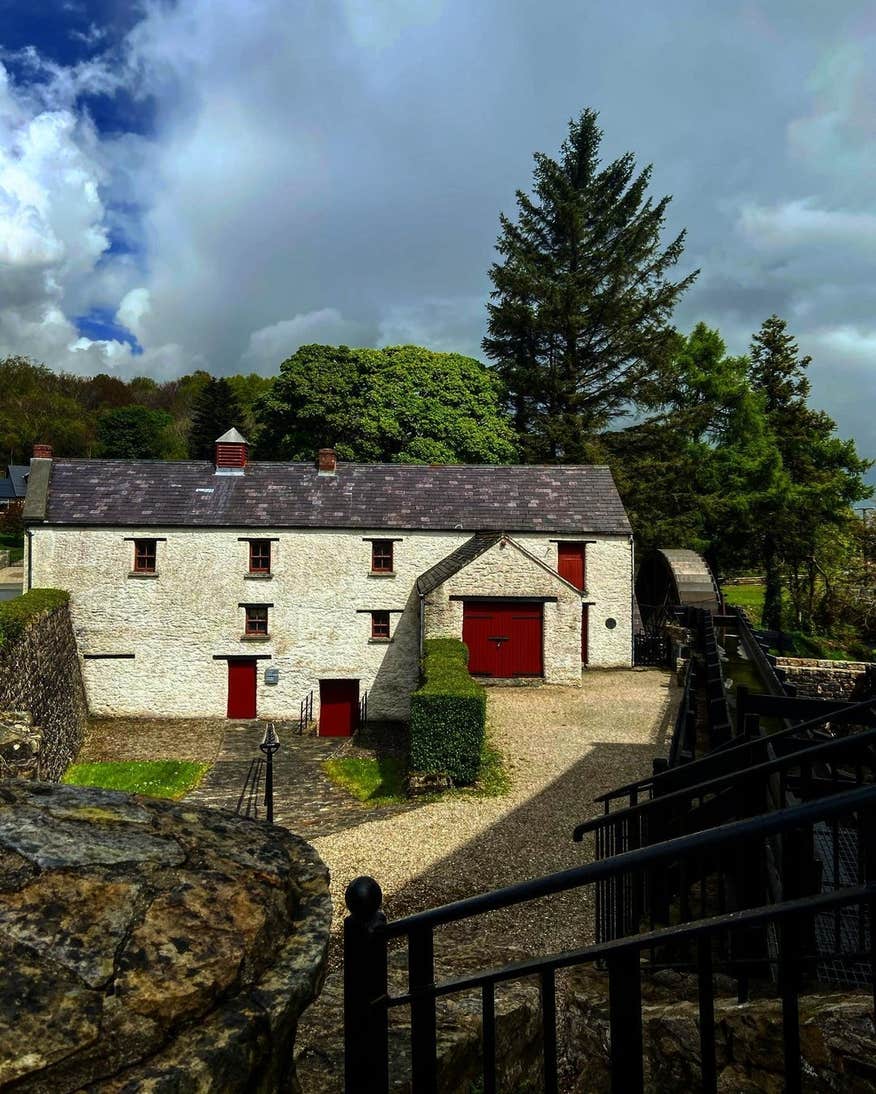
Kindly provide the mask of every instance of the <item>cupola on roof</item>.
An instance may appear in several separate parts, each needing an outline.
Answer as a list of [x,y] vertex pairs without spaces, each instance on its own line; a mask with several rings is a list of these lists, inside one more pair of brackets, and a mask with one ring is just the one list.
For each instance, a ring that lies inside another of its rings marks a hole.
[[248,442],[240,433],[236,428],[232,427],[215,441],[216,444],[223,443],[227,443],[248,444]]

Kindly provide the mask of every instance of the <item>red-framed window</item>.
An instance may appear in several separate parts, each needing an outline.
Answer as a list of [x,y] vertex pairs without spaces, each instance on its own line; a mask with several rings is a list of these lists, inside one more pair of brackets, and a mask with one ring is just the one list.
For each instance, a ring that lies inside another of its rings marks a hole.
[[249,540],[249,572],[254,573],[267,574],[271,572],[271,541],[266,539],[264,540]]
[[371,614],[371,639],[386,640],[390,639],[390,613],[387,611],[373,611]]
[[134,543],[134,561],[133,570],[137,573],[156,573],[156,549],[157,541],[153,539],[136,539]]
[[247,605],[245,608],[245,635],[252,636],[268,636],[268,606],[264,605]]
[[371,571],[377,573],[393,573],[393,540],[372,540]]

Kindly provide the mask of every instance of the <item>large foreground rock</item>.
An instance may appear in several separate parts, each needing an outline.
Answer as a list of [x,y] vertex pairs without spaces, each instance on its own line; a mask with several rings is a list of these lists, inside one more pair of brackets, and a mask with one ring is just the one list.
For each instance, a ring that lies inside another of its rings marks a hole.
[[297,1020],[322,986],[331,913],[327,870],[309,844],[287,832],[216,811],[97,790],[21,781],[0,783],[0,1087],[57,1094],[75,1090],[183,1092],[299,1090],[292,1062]]

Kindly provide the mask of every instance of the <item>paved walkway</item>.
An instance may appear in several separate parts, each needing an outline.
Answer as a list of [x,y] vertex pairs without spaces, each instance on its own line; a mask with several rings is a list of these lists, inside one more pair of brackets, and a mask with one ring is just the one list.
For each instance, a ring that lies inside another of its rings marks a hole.
[[[274,758],[274,821],[309,840],[340,831],[344,831],[373,819],[374,809],[361,803],[326,777],[322,767],[325,761],[338,753],[345,743],[344,739],[297,736],[297,724],[274,723],[282,745]],[[189,795],[187,800],[217,808],[236,810],[252,759],[263,756],[258,747],[263,737],[265,722],[227,723],[217,759],[198,788]],[[256,819],[265,820],[262,783],[254,800],[257,807]],[[381,815],[407,810],[408,805],[395,809],[381,811]]]

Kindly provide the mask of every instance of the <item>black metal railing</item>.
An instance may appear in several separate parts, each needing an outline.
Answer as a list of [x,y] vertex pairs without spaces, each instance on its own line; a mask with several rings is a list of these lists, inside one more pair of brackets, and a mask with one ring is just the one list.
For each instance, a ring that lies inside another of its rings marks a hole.
[[634,664],[638,666],[664,666],[669,664],[671,652],[671,643],[667,635],[661,631],[653,630],[645,632],[639,632],[634,635]]
[[824,726],[825,721],[841,720],[853,723],[858,716],[865,723],[876,714],[876,699],[871,697],[847,705],[828,714],[820,714],[767,736],[745,732],[728,746],[713,752],[707,753],[690,763],[657,771],[648,776],[622,785],[596,797],[594,801],[602,804],[607,814],[618,802],[632,806],[644,798],[648,798],[687,786],[693,786],[710,778],[744,769],[764,759],[770,750],[795,751],[812,745],[812,731]]
[[301,736],[313,721],[313,691],[311,690],[300,702],[299,710],[298,735]]
[[[436,928],[596,883],[624,874],[663,871],[674,864],[740,847],[792,843],[812,832],[818,823],[848,820],[865,828],[876,823],[876,786],[866,786],[792,808],[726,825],[435,908],[388,923],[381,907],[382,893],[372,878],[358,878],[347,889],[348,916],[344,923],[345,1085],[346,1094],[382,1094],[389,1090],[390,1068],[388,1018],[390,1008],[407,1007],[410,1011],[410,1076],[402,1076],[418,1094],[437,1094],[437,999],[476,990],[481,998],[484,1093],[497,1091],[495,989],[502,982],[537,976],[541,987],[543,1086],[547,1094],[559,1092],[558,1074],[556,973],[559,969],[601,962],[608,970],[612,1094],[636,1094],[644,1089],[641,977],[648,964],[658,968],[668,952],[674,967],[689,967],[698,973],[702,1090],[717,1090],[713,974],[726,963],[731,974],[741,977],[737,941],[755,927],[770,925],[777,942],[759,965],[768,983],[777,981],[782,1010],[785,1091],[795,1094],[803,1088],[797,999],[814,957],[808,945],[816,917],[854,906],[860,922],[869,921],[868,952],[854,955],[867,963],[870,987],[876,995],[876,859],[872,837],[867,844],[864,883],[817,895],[788,891],[772,906],[751,906],[735,912],[469,974],[436,984],[434,948]],[[388,988],[387,945],[396,938],[407,941],[408,992],[392,996]]]
[[[592,834],[598,860],[719,825],[876,782],[876,728],[850,737],[829,739],[808,748],[631,805],[577,825],[572,837],[578,841]],[[841,868],[840,841],[852,850],[865,840],[862,833],[823,832],[820,847],[797,848],[795,862],[775,856],[772,885],[758,857],[732,853],[654,876],[649,874],[618,875],[596,885],[596,940],[601,941],[638,932],[644,919],[652,927],[674,920],[685,922],[699,915],[732,910],[742,892],[746,903],[763,903],[783,887],[785,869],[817,875],[839,889]],[[846,875],[858,868],[845,864]]]

